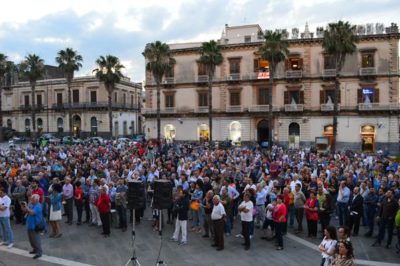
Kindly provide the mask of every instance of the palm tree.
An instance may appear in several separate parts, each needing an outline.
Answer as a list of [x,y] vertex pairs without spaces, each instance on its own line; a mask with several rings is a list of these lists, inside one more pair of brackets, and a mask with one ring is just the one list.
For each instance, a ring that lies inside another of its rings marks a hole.
[[275,75],[277,66],[280,62],[284,61],[289,52],[288,47],[288,42],[282,39],[282,34],[278,31],[266,30],[264,33],[260,32],[265,40],[264,44],[260,47],[259,52],[261,55],[262,59],[267,60],[269,64],[269,73],[270,75],[269,80],[268,101],[269,105],[268,116],[268,140],[269,148],[272,149],[273,135],[272,137],[273,129],[273,125],[272,121],[273,117],[272,108],[273,110],[272,99],[272,93]]
[[355,52],[356,48],[356,44],[358,40],[357,36],[354,34],[356,25],[352,25],[348,22],[339,21],[336,23],[330,23],[327,28],[324,32],[324,36],[322,46],[325,53],[331,57],[335,65],[336,72],[335,81],[335,88],[333,96],[334,105],[333,128],[333,144],[332,150],[334,151],[336,147],[337,127],[338,103],[338,98],[340,87],[340,72],[342,69],[345,62],[346,55],[349,55]]
[[212,40],[208,42],[204,42],[199,50],[200,56],[198,62],[204,66],[208,77],[208,104],[209,132],[209,142],[212,143],[212,92],[213,80],[215,72],[216,67],[223,63],[223,56],[221,52],[222,48],[216,41]]
[[163,78],[165,74],[172,70],[173,66],[175,63],[175,59],[172,57],[170,49],[168,45],[159,41],[147,44],[143,53],[142,54],[147,61],[146,67],[146,71],[150,72],[153,76],[155,83],[156,81],[157,99],[157,137],[158,143],[160,142],[161,134],[160,104],[160,95],[161,83]]
[[109,132],[111,138],[112,136],[113,129],[112,118],[112,94],[115,89],[115,84],[120,82],[123,75],[121,71],[124,66],[120,62],[119,58],[115,56],[111,55],[106,55],[105,57],[101,56],[96,60],[97,68],[93,70],[93,71],[100,82],[103,82],[108,93],[108,105],[109,127]]
[[[2,93],[3,83],[6,75],[8,72],[8,65],[7,56],[1,53],[0,54],[0,96]],[[0,114],[1,112],[0,119],[0,141],[4,140],[3,139],[3,132],[2,125],[3,127],[2,120],[2,106],[0,102]]]
[[81,62],[83,61],[82,56],[76,51],[71,48],[67,48],[58,52],[58,56],[56,57],[56,61],[59,65],[59,67],[64,73],[67,82],[68,92],[68,100],[69,108],[68,106],[69,120],[69,127],[70,135],[72,135],[72,108],[71,91],[71,87],[74,76],[74,72],[79,70],[82,66]]
[[38,55],[34,54],[28,54],[23,62],[20,63],[19,68],[21,75],[29,80],[31,88],[31,92],[32,104],[31,108],[32,130],[32,135],[35,140],[36,137],[36,123],[35,119],[36,111],[37,106],[35,106],[35,89],[37,80],[43,77],[45,73],[44,60],[39,57]]

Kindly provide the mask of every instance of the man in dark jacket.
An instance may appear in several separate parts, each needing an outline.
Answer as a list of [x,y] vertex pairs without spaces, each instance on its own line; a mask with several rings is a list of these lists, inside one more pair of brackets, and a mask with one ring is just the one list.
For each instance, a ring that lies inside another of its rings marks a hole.
[[388,235],[386,247],[388,250],[391,246],[391,244],[394,228],[394,224],[395,218],[399,205],[394,196],[394,190],[388,190],[385,197],[382,202],[380,208],[378,212],[378,217],[380,218],[378,238],[372,246],[380,246],[383,239],[384,239],[385,235],[386,227]]
[[189,202],[187,191],[180,190],[178,193],[180,193],[177,202],[175,203],[177,211],[177,217],[176,221],[174,234],[170,240],[178,242],[180,230],[181,232],[181,240],[178,245],[186,245],[187,243],[187,222],[188,218]]
[[370,237],[372,236],[374,230],[375,218],[377,206],[378,198],[377,194],[375,193],[375,189],[373,188],[371,188],[369,192],[364,201],[364,203],[367,209],[366,211],[367,215],[367,222],[369,230],[365,235],[365,236]]
[[363,198],[360,194],[359,191],[359,187],[355,187],[353,190],[353,195],[350,199],[349,204],[349,223],[348,225],[351,233],[354,225],[354,227],[353,236],[357,236],[359,231],[360,221],[361,218],[363,213]]

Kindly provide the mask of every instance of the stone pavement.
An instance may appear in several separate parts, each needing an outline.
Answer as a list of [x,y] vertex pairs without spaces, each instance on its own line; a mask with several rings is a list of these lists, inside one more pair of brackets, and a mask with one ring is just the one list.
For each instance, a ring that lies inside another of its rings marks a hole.
[[[202,238],[200,234],[190,232],[188,236],[188,245],[178,247],[177,243],[168,241],[173,231],[173,225],[166,225],[163,232],[164,238],[161,253],[161,259],[169,265],[250,265],[264,265],[271,263],[278,265],[319,265],[321,257],[315,247],[320,243],[319,239],[308,239],[301,235],[297,237],[291,234],[291,228],[288,235],[284,240],[285,249],[277,252],[274,247],[274,242],[268,242],[260,239],[260,231],[256,229],[256,233],[251,243],[252,245],[250,251],[245,251],[242,245],[243,239],[233,237],[240,231],[240,222],[236,221],[232,236],[225,238],[225,250],[217,251],[211,247],[211,240]],[[100,235],[101,229],[84,225],[78,226],[74,225],[70,226],[62,223],[63,238],[53,239],[44,236],[42,242],[44,254],[54,257],[94,265],[125,265],[126,261],[132,256],[131,241],[132,237],[130,230],[124,233],[114,228],[109,239]],[[160,238],[158,233],[152,231],[150,221],[145,219],[151,216],[147,211],[144,219],[140,225],[136,226],[136,254],[142,266],[155,265],[160,245]],[[400,257],[395,252],[394,248],[387,250],[383,248],[371,248],[373,239],[368,239],[361,236],[352,238],[355,248],[356,259],[373,261],[369,265],[379,265],[379,262],[399,263]],[[39,263],[28,258],[0,251],[0,266],[5,265],[53,265],[48,263]],[[13,225],[15,237],[15,249],[30,250],[24,226],[20,225]],[[360,229],[360,236],[365,230]],[[398,240],[395,236],[393,244]]]

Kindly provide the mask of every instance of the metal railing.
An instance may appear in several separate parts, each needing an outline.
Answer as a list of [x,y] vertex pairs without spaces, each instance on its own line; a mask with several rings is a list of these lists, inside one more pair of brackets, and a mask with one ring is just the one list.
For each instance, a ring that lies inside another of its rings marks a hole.
[[360,68],[359,71],[359,75],[361,76],[365,76],[376,75],[376,68],[374,67],[366,67],[364,68]]
[[38,105],[20,105],[19,110],[24,111],[30,111],[34,109],[34,110],[39,111],[44,109],[44,105],[40,104]]
[[324,69],[323,72],[323,77],[335,77],[336,75],[336,69]]
[[304,105],[302,104],[285,104],[284,108],[285,112],[300,112],[304,110]]
[[226,112],[242,112],[243,108],[242,110],[242,106],[238,105],[239,106],[226,106]]
[[298,78],[302,78],[303,71],[301,70],[289,70],[285,72],[285,76],[287,79]]
[[197,107],[195,110],[195,113],[208,113],[209,109],[209,107],[207,106],[199,106],[201,107]]
[[209,79],[208,75],[199,75],[197,78],[197,82],[202,83],[206,83],[210,80]]
[[[334,111],[334,104],[321,104],[321,109],[319,110],[324,111]],[[338,103],[338,111],[340,110],[340,106]]]
[[391,105],[386,105],[378,103],[361,103],[357,105],[359,106],[358,107],[359,111],[369,111],[386,110],[391,110]]
[[241,74],[239,73],[232,73],[234,74],[229,74],[226,78],[227,81],[237,81],[241,80]]

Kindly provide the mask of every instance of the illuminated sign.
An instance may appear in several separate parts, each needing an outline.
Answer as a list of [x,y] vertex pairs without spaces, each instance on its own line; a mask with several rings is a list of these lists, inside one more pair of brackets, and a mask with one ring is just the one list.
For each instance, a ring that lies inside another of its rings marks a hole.
[[372,95],[374,93],[374,89],[372,88],[363,88],[362,91],[363,95]]
[[257,78],[260,79],[269,79],[270,77],[270,73],[268,72],[259,72]]

